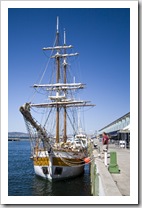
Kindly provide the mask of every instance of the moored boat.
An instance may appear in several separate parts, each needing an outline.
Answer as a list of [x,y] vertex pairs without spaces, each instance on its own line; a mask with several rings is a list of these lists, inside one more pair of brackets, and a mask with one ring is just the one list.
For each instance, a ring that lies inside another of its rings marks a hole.
[[[46,96],[41,103],[37,103],[29,102],[20,107],[20,111],[24,117],[28,132],[29,132],[31,145],[31,158],[33,161],[35,173],[40,176],[47,179],[51,180],[56,179],[56,180],[74,177],[79,175],[83,173],[85,164],[84,159],[88,156],[87,149],[87,138],[85,134],[77,134],[77,123],[75,122],[76,116],[75,112],[78,108],[94,106],[90,101],[78,100],[75,97],[76,92],[85,87],[85,85],[81,83],[71,82],[68,75],[69,71],[68,69],[69,65],[68,63],[68,59],[78,55],[78,53],[67,53],[67,50],[71,50],[74,46],[66,44],[66,34],[64,30],[64,40],[63,44],[60,44],[59,33],[59,20],[57,16],[56,36],[55,40],[55,44],[51,47],[44,47],[42,51],[51,51],[50,59],[54,60],[55,65],[52,69],[55,77],[54,79],[52,75],[50,81],[46,84],[42,83],[34,84],[33,87],[37,92],[44,94]],[[42,122],[37,121],[39,117],[35,119],[33,114],[34,114],[36,108],[42,116]],[[69,133],[73,135],[73,140],[70,139]],[[49,60],[47,65],[50,63]]]

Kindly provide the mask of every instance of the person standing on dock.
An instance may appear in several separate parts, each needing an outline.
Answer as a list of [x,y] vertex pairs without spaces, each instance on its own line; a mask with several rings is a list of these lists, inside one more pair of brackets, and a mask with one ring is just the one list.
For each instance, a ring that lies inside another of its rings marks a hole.
[[103,145],[103,150],[107,150],[108,152],[108,147],[109,137],[108,136],[104,131],[102,135],[103,137],[102,141]]

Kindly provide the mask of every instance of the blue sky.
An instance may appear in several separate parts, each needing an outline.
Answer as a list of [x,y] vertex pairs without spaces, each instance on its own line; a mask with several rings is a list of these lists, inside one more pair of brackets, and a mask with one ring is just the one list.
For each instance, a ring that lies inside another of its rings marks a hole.
[[61,34],[65,27],[67,34],[67,43],[74,45],[74,51],[79,52],[79,61],[80,65],[79,70],[79,77],[81,82],[86,84],[85,92],[81,94],[84,99],[90,100],[97,105],[85,113],[85,128],[88,133],[102,128],[116,119],[122,116],[130,111],[130,12],[129,8],[123,9],[107,9],[103,8],[99,9],[69,9],[9,9],[8,14],[8,131],[19,131],[26,132],[24,121],[19,111],[19,107],[29,100],[33,91],[30,86],[32,86],[38,80],[39,76],[45,65],[45,56],[41,49],[47,46],[52,46],[55,37],[56,25],[56,17],[59,16],[60,28]]

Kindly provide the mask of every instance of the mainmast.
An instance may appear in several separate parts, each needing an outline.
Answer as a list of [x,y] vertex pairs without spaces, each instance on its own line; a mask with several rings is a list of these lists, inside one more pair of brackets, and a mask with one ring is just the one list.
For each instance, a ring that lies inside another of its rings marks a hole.
[[[59,106],[57,103],[56,112],[56,143],[59,143]],[[60,61],[59,56],[56,56],[56,62],[57,66],[56,73],[56,82],[59,83],[60,75]],[[59,46],[59,17],[57,17],[57,25],[56,40],[56,46]],[[56,93],[56,96],[60,95],[59,94],[58,90]],[[59,53],[58,49],[57,51],[57,55]]]

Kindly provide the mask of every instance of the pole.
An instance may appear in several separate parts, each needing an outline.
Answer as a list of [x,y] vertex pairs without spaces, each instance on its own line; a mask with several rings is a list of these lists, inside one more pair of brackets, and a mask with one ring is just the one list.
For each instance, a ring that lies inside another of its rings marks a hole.
[[104,152],[104,163],[107,168],[107,149],[105,149]]
[[[56,143],[59,143],[59,107],[57,104],[56,113]],[[56,82],[59,83],[60,75],[60,60],[58,56],[56,59],[57,68],[56,77]],[[57,25],[56,40],[56,46],[60,45],[59,44],[59,19],[57,16]],[[59,93],[59,92],[57,92],[56,94],[58,97]]]
[[[66,113],[67,115],[66,109],[66,105],[64,108],[64,134],[63,139],[65,143],[67,139],[67,124]],[[64,82],[66,85],[66,70],[67,66],[66,57],[64,59]],[[66,46],[66,34],[64,29],[64,46]],[[64,53],[66,53],[66,49],[64,49]],[[66,97],[66,90],[64,92]]]

